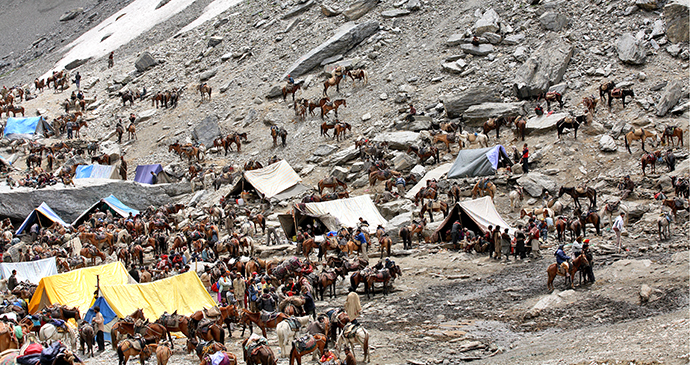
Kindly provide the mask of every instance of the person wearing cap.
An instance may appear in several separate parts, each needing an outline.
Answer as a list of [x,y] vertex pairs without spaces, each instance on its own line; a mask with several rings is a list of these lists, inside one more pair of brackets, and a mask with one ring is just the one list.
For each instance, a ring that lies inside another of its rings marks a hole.
[[287,80],[289,88],[290,87],[293,85],[294,85],[294,79],[291,75],[287,75]]
[[245,303],[245,299],[246,285],[244,278],[242,278],[241,274],[237,274],[233,280],[233,293],[236,301],[241,309],[246,307]]
[[250,310],[254,312],[258,312],[258,307],[257,302],[261,295],[261,287],[260,280],[258,277],[253,280],[252,284],[248,287],[248,298]]
[[595,278],[593,272],[593,256],[590,249],[589,242],[590,244],[590,239],[585,239],[583,246],[583,253],[587,259],[588,265],[583,268],[584,278],[585,276],[585,282],[595,283]]
[[621,212],[620,214],[615,220],[612,226],[612,228],[616,234],[616,241],[617,249],[618,253],[620,253],[621,247],[621,234],[623,229],[625,213]]
[[354,237],[354,240],[359,242],[360,246],[360,251],[364,258],[367,259],[367,254],[366,250],[367,242],[366,237],[363,232],[361,228],[357,228],[356,233]]
[[568,263],[571,258],[565,254],[564,249],[564,245],[560,244],[555,254],[558,267],[561,267],[562,269],[566,274],[566,278],[570,277],[569,276],[569,263]]
[[580,256],[582,254],[583,242],[583,238],[582,236],[578,236],[572,245],[572,257],[576,258]]
[[269,312],[274,312],[276,308],[276,304],[274,299],[270,292],[269,288],[265,288],[264,290],[263,288],[263,294],[259,300],[259,308],[262,310]]

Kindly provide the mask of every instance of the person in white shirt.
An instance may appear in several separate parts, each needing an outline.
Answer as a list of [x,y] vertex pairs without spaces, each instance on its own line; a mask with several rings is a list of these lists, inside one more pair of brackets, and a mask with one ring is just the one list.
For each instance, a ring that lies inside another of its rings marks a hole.
[[612,227],[616,234],[617,238],[617,242],[616,242],[618,249],[618,253],[620,253],[621,247],[621,235],[624,223],[624,218],[625,214],[626,213],[622,212],[620,214],[615,220]]

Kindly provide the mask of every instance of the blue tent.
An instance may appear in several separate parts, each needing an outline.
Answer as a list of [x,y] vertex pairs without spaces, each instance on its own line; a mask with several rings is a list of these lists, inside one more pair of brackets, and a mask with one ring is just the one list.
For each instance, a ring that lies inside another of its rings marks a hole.
[[76,227],[80,224],[87,219],[89,214],[99,210],[103,210],[108,209],[122,217],[128,217],[130,212],[133,216],[137,216],[140,212],[137,210],[129,207],[124,204],[119,200],[111,194],[111,195],[97,202],[84,212],[72,223],[73,227]]
[[52,129],[43,117],[37,117],[13,118],[8,118],[4,131],[5,137],[10,140],[21,139],[25,138],[30,139],[37,135],[40,136],[46,136],[52,133]]
[[99,306],[100,311],[104,318],[105,329],[104,334],[104,339],[110,341],[111,341],[110,333],[110,329],[115,322],[119,319],[115,313],[103,297],[98,297],[95,301],[93,305],[89,309],[84,318],[86,322],[90,323],[95,316],[95,311],[92,309],[96,306]]
[[[158,183],[169,182],[162,168],[161,164],[154,164],[150,165],[138,165],[135,171],[134,181],[144,184],[152,184],[153,178],[150,172],[153,172],[158,178]],[[165,176],[160,176],[164,174]]]
[[115,179],[118,177],[117,172],[114,165],[103,165],[96,164],[92,165],[78,165],[75,174],[75,179],[88,178]]
[[34,222],[38,221],[39,225],[43,226],[47,226],[52,225],[55,221],[65,227],[69,225],[63,221],[45,202],[42,202],[40,206],[34,209],[27,217],[15,234],[18,235],[26,229],[30,227]]

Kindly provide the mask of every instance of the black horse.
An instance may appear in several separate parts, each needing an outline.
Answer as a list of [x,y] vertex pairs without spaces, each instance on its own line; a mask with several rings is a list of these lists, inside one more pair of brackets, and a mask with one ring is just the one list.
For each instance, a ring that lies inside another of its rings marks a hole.
[[567,194],[571,196],[573,200],[576,207],[580,208],[581,206],[579,202],[579,197],[587,197],[590,201],[590,209],[594,209],[596,206],[596,197],[597,195],[596,190],[590,187],[586,187],[583,192],[573,187],[561,187],[559,191],[559,198],[565,194]]
[[578,118],[574,118],[570,116],[564,118],[557,122],[557,128],[558,138],[560,139],[563,132],[565,128],[569,128],[574,130],[574,138],[577,139],[577,131],[581,123]]
[[625,108],[625,97],[630,95],[631,99],[635,97],[634,93],[632,89],[625,90],[616,88],[617,89],[613,89],[609,95],[608,104],[609,108],[611,107],[611,103],[613,98],[620,98],[622,101],[623,108]]

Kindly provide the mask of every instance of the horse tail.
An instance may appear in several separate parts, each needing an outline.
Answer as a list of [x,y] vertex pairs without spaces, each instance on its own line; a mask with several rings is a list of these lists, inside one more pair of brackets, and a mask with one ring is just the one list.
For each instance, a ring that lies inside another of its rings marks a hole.
[[124,362],[124,353],[120,347],[117,347],[116,351],[117,353],[118,359],[120,364],[123,364]]
[[626,148],[631,155],[631,151],[629,146],[628,137],[627,135],[624,136],[625,146]]

